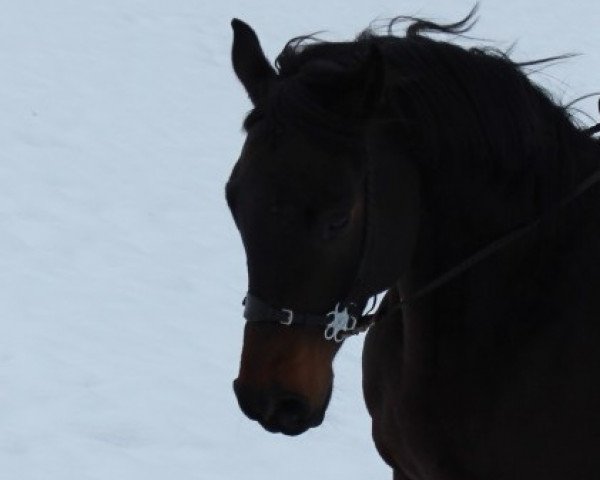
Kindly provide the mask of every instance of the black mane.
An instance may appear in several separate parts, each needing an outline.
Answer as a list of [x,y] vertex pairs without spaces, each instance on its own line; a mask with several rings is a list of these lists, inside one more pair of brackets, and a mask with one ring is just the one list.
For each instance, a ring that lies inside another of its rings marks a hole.
[[[530,81],[524,67],[545,61],[515,63],[507,54],[492,48],[466,48],[425,36],[426,32],[460,35],[468,31],[474,23],[472,11],[465,19],[451,25],[442,25],[416,18],[398,17],[390,22],[386,34],[380,35],[373,29],[364,30],[353,42],[322,42],[311,36],[298,37],[289,41],[276,59],[278,78],[266,101],[254,109],[243,125],[247,130],[259,119],[264,119],[276,130],[281,123],[291,122],[322,139],[329,138],[339,144],[341,139],[355,145],[356,132],[367,125],[393,123],[404,132],[402,148],[436,168],[468,168],[488,176],[514,175],[527,171],[534,175],[555,178],[569,176],[569,147],[587,138],[586,134],[575,125],[568,108],[555,104],[544,90]],[[376,101],[369,122],[338,110],[336,103],[328,100],[336,94],[336,76],[351,75],[374,49],[378,51],[385,65],[385,77],[382,94]],[[404,36],[392,35],[392,27],[401,20],[411,20]],[[463,159],[464,164],[444,165],[447,158]]]

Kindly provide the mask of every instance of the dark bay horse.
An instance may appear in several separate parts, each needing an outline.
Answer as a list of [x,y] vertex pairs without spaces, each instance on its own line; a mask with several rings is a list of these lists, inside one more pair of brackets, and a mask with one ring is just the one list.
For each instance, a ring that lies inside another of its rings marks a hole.
[[[600,479],[600,143],[525,75],[526,64],[516,64],[500,51],[478,48],[467,49],[430,38],[426,32],[464,33],[472,21],[472,16],[449,26],[414,19],[403,37],[363,32],[354,42],[320,43],[308,37],[291,40],[271,67],[252,28],[234,19],[233,67],[255,107],[243,123],[248,137],[226,187],[226,197],[246,250],[249,281],[244,313],[247,320],[239,375],[233,385],[242,411],[269,431],[297,435],[321,423],[333,388],[332,360],[346,337],[370,326],[363,351],[363,386],[376,446],[398,480]],[[370,297],[387,290],[377,314],[364,314]]]

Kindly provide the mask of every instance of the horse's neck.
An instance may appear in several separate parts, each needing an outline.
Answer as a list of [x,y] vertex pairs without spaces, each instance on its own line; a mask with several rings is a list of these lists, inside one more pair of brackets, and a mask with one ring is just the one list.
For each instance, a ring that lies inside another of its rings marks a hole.
[[[408,297],[440,276],[460,265],[467,258],[518,228],[536,221],[540,215],[538,178],[516,173],[512,178],[508,176],[497,181],[479,182],[469,179],[461,183],[455,178],[455,185],[448,184],[453,181],[444,175],[428,177],[424,186],[424,208],[418,243],[410,271],[401,284],[403,296]],[[480,271],[489,272],[488,278],[481,277],[481,281],[501,285],[508,285],[515,278],[535,274],[537,266],[548,260],[544,255],[558,255],[553,246],[566,234],[573,234],[567,229],[576,229],[580,223],[591,220],[588,212],[600,211],[600,186],[596,185],[566,208],[550,209],[549,219],[538,228],[528,231],[481,262],[492,262]],[[600,167],[600,144],[586,139],[581,139],[577,155],[572,156],[563,178],[552,178],[548,180],[554,190],[559,191],[552,200],[553,205],[577,189],[578,185]],[[460,285],[460,277],[448,283]],[[523,271],[524,262],[532,268]],[[466,271],[463,277],[468,277],[471,272]],[[587,205],[582,212],[581,204]],[[570,220],[574,215],[581,218]]]

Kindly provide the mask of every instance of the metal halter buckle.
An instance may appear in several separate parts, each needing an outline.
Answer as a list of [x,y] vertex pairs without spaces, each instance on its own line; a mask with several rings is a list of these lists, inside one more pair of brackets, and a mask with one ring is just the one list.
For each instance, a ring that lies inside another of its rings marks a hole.
[[353,331],[357,325],[357,319],[348,313],[348,307],[341,308],[341,304],[339,302],[333,311],[329,312],[326,316],[333,316],[333,320],[327,325],[324,332],[324,336],[326,340],[333,340],[338,343],[344,340],[345,336],[343,335],[339,335],[340,333]]
[[292,324],[294,319],[294,313],[292,310],[288,309],[282,309],[280,310],[288,316],[285,320],[281,320],[280,322],[283,326],[284,325],[288,326]]

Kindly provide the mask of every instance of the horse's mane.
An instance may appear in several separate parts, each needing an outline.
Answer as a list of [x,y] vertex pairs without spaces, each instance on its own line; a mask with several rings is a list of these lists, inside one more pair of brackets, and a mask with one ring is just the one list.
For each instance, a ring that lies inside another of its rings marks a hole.
[[[450,158],[471,162],[470,169],[489,175],[502,176],[533,170],[536,175],[560,176],[569,163],[569,144],[581,141],[586,135],[576,126],[568,108],[554,103],[543,89],[531,82],[525,71],[527,67],[562,57],[518,63],[510,59],[508,54],[493,48],[465,48],[446,41],[439,41],[426,36],[427,32],[457,36],[465,33],[474,25],[473,10],[465,19],[452,24],[444,25],[412,17],[398,17],[389,22],[386,33],[380,35],[374,28],[366,29],[352,42],[323,42],[310,35],[290,39],[274,62],[278,72],[278,86],[264,105],[259,105],[247,118],[244,126],[248,130],[258,118],[270,118],[274,124],[279,118],[292,119],[320,137],[330,134],[339,142],[340,137],[355,141],[357,122],[344,112],[337,112],[322,101],[322,97],[311,97],[310,92],[320,81],[335,86],[331,79],[346,72],[351,73],[376,49],[383,60],[385,75],[383,91],[371,120],[381,123],[393,123],[403,130],[401,147],[437,168],[444,168],[444,161]],[[404,36],[394,36],[392,29],[399,21],[410,21]],[[453,167],[464,169],[465,163]]]

